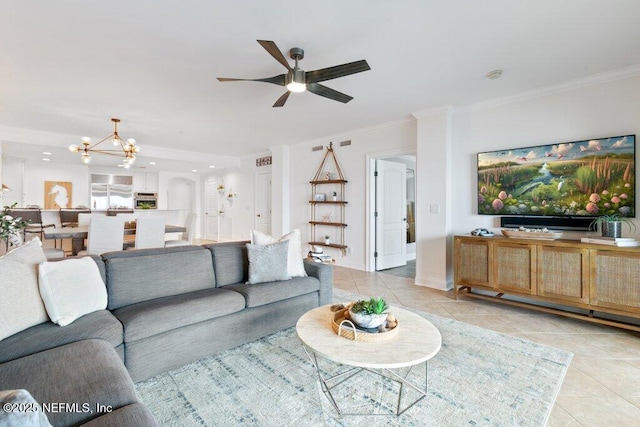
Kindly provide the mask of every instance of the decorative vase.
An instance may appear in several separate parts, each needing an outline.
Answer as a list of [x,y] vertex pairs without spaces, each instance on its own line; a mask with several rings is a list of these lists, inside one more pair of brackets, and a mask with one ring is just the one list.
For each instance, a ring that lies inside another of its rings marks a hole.
[[377,328],[385,322],[387,318],[387,313],[377,314],[371,314],[355,313],[350,307],[349,312],[352,321],[359,326],[366,329],[373,328]]
[[606,221],[601,223],[601,233],[603,237],[608,237],[617,238],[621,237],[622,227],[622,221]]
[[325,238],[325,244],[329,245],[330,243],[330,238]]

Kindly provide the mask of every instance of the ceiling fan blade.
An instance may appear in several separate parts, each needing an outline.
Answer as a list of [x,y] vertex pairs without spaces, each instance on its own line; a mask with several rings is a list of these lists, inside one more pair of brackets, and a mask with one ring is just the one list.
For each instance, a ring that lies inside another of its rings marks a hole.
[[260,45],[273,57],[290,71],[293,70],[292,69],[284,56],[275,43],[275,42],[271,41],[261,40],[257,40]]
[[306,72],[306,83],[315,83],[341,77],[348,75],[366,71],[371,69],[365,59],[354,62]]
[[270,83],[282,86],[286,85],[285,84],[285,73],[277,76],[267,78],[253,79],[228,78],[218,77],[217,80],[221,82],[238,81],[254,81]]
[[344,103],[346,103],[353,99],[353,97],[340,92],[325,86],[317,83],[311,83],[307,85],[307,90],[315,94],[334,100]]
[[287,91],[274,103],[272,107],[283,107],[286,102],[291,92],[289,91]]

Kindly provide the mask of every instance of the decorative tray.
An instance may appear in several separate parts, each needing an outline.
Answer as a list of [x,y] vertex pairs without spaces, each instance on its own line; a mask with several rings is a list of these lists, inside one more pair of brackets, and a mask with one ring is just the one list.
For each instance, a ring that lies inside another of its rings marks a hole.
[[399,328],[399,322],[396,320],[396,326],[392,328],[387,328],[382,331],[375,329],[363,329],[355,325],[351,320],[345,319],[345,313],[349,310],[345,308],[335,312],[332,323],[332,328],[337,335],[351,340],[365,342],[378,342],[387,340],[397,335]]
[[502,234],[510,238],[536,239],[537,240],[555,240],[561,238],[563,234],[562,232],[557,232],[544,229],[524,229],[514,230],[502,229]]

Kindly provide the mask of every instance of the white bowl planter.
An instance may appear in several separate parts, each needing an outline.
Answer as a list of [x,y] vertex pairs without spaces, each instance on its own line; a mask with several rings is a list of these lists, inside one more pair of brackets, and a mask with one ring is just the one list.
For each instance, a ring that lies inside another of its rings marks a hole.
[[359,326],[365,328],[377,328],[385,322],[387,317],[387,313],[377,314],[371,314],[371,315],[360,313],[354,313],[350,307],[349,312],[351,320]]

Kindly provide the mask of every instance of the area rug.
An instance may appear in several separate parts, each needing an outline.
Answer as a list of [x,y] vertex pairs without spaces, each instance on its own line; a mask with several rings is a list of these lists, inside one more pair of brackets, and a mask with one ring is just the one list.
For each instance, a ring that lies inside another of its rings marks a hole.
[[[339,415],[320,390],[315,369],[303,349],[293,327],[136,384],[137,393],[161,426],[221,426],[244,425],[266,426],[285,425],[308,426],[471,426],[543,426],[546,422],[572,357],[570,353],[431,314],[412,310],[429,320],[441,331],[443,348],[428,364],[428,396],[399,416],[387,415],[394,411],[398,392],[396,383],[366,372],[353,377],[335,390],[342,409],[384,416],[351,417]],[[339,302],[354,300],[357,295],[335,289],[333,298]],[[340,372],[345,368],[321,359],[321,368],[328,373]],[[425,372],[407,372],[408,379],[419,382]],[[404,394],[410,399],[412,390]]]

